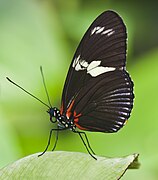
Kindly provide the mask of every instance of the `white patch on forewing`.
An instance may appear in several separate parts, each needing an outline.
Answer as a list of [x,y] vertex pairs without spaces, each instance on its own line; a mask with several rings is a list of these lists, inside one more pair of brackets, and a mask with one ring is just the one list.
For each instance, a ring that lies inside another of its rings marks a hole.
[[78,62],[75,67],[76,72],[77,71],[81,70],[85,70],[88,66],[88,63],[87,62],[83,60],[84,61],[78,61]]
[[115,31],[112,29],[108,29],[104,31],[100,34],[106,34],[108,36],[112,35]]
[[88,63],[84,60],[83,60],[80,62],[81,66],[88,68],[86,67],[88,67]]
[[83,70],[87,70],[87,74],[89,74],[93,77],[95,77],[99,75],[110,71],[113,71],[117,68],[113,67],[107,67],[99,66],[101,63],[101,61],[97,60],[99,61],[93,61],[89,64],[84,60],[80,59],[80,54],[79,56],[75,58],[73,63],[72,66],[77,71]]
[[96,32],[96,34],[101,33],[104,29],[104,27],[99,27],[99,28]]
[[86,72],[88,73],[93,77],[95,77],[99,75],[110,71],[113,71],[117,68],[111,67],[106,67],[101,66],[94,68],[89,71]]
[[97,34],[103,31],[104,29],[104,27],[96,26],[98,27],[93,28],[91,32],[91,34],[92,36],[95,32]]
[[76,71],[83,70],[87,69],[88,65],[88,63],[84,60],[80,59],[80,54],[79,56],[75,58],[73,62],[72,67],[75,68]]
[[92,36],[95,32],[96,30],[96,26],[95,28],[91,30],[91,34]]
[[104,31],[103,30],[102,34],[108,34],[110,32],[114,30],[112,29],[108,29]]
[[87,73],[88,72],[93,69],[100,65],[101,61],[93,61],[88,65],[87,69]]
[[112,29],[103,30],[106,28],[104,27],[96,26],[98,27],[94,27],[91,31],[91,35],[95,34],[99,34],[100,32],[101,35],[105,35],[110,36],[116,32]]
[[114,34],[115,31],[112,31],[108,33],[107,36],[112,36],[110,35]]
[[75,67],[77,64],[80,58],[80,54],[78,57],[74,59],[72,66],[73,67]]

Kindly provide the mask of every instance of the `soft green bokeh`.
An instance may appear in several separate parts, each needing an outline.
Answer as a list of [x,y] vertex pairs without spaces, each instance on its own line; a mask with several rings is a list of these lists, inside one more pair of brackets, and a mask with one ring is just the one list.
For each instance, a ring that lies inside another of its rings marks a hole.
[[[146,1],[142,4],[136,1],[114,0],[100,1],[91,1],[71,0],[67,1],[61,0],[44,0],[46,1],[24,0],[18,1],[0,0],[0,109],[0,165],[1,167],[23,156],[44,150],[47,142],[49,131],[53,126],[49,121],[48,115],[46,112],[47,108],[18,89],[10,84],[4,77],[8,76],[25,88],[47,103],[47,99],[45,94],[39,69],[42,64],[51,101],[54,106],[60,106],[60,99],[68,68],[75,50],[82,36],[90,24],[99,14],[105,10],[111,9],[117,11],[123,18],[127,26],[128,32],[128,49],[127,68],[130,73],[135,85],[135,100],[133,112],[126,126],[116,134],[92,133],[87,133],[92,146],[95,151],[98,155],[113,156],[122,156],[134,153],[140,153],[140,161],[142,165],[140,170],[134,170],[128,171],[124,178],[129,180],[134,178],[141,179],[158,179],[158,169],[157,165],[158,159],[158,144],[157,140],[158,134],[158,98],[157,94],[158,90],[158,27],[157,20],[158,14],[156,10],[157,4],[156,0],[151,3]],[[86,151],[79,137],[71,132],[60,132],[57,150],[79,151],[86,152]],[[52,144],[50,150],[53,145],[54,139],[52,137]]]

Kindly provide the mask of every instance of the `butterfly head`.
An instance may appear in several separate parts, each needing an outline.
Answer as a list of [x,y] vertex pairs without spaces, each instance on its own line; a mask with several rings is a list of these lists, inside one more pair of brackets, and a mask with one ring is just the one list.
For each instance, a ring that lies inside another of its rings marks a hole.
[[[48,113],[50,116],[50,121],[54,123],[57,121],[57,117],[60,115],[60,111],[55,107],[50,107],[47,112],[48,112]],[[55,121],[51,120],[54,118],[55,118]]]

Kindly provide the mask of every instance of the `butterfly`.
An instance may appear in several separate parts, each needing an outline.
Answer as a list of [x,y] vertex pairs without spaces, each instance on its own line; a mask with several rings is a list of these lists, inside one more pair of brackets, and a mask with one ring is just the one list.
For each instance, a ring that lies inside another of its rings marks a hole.
[[50,131],[50,134],[48,144],[45,150],[41,155],[45,153],[50,143],[51,136],[53,131],[57,131],[55,144],[53,150],[55,149],[58,138],[58,132],[69,129],[73,132],[79,134],[80,137],[90,155],[95,159],[95,154],[92,149],[89,142],[85,131],[109,133],[116,132],[123,127],[130,116],[133,105],[134,96],[133,89],[133,83],[126,69],[127,36],[126,27],[121,17],[116,12],[108,10],[104,12],[95,19],[86,32],[81,41],[75,53],[69,68],[62,94],[61,108],[49,106],[48,112],[52,123],[57,123],[57,128]]

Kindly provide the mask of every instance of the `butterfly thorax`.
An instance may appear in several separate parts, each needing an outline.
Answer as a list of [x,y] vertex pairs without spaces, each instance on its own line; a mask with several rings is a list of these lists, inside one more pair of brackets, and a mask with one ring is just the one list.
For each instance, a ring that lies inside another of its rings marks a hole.
[[[70,118],[70,119],[65,116],[67,115],[63,115],[61,114],[59,109],[55,107],[52,108],[52,106],[47,112],[49,113],[50,117],[50,121],[53,123],[57,122],[58,123],[58,127],[62,129],[69,129],[74,130],[76,127],[74,123],[74,122],[73,118]],[[53,118],[55,119],[53,122]]]

